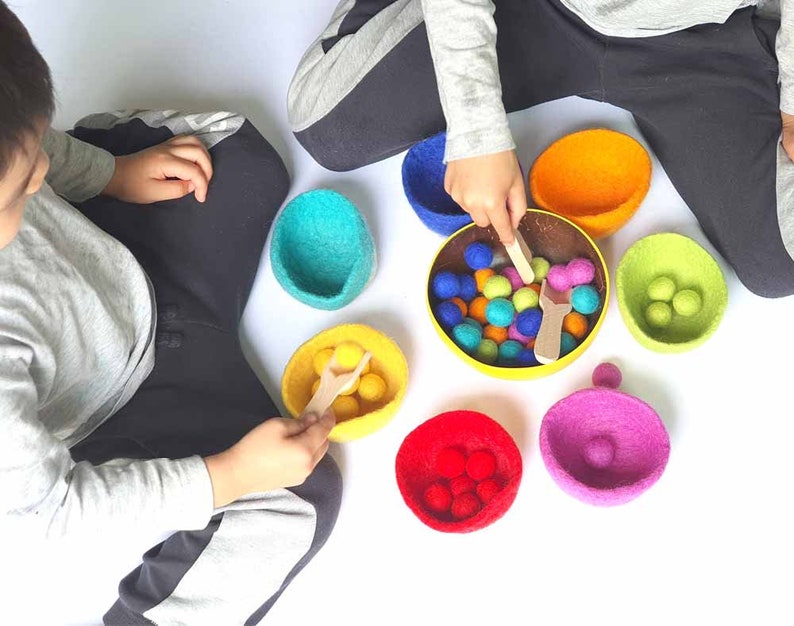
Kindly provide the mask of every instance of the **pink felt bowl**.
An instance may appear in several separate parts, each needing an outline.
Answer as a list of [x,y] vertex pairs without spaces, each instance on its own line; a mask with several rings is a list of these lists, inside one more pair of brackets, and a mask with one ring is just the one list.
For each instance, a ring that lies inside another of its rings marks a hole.
[[543,460],[552,478],[567,493],[589,504],[607,506],[622,504],[636,498],[652,486],[662,475],[668,460],[670,448],[669,436],[663,423],[652,407],[635,397],[613,389],[593,388],[576,392],[553,405],[543,418],[540,431],[540,447]]
[[[416,428],[404,439],[396,458],[396,475],[398,487],[407,505],[424,524],[438,531],[452,533],[463,533],[475,531],[491,524],[503,516],[513,503],[521,480],[523,467],[520,453],[513,439],[501,425],[482,413],[461,410],[443,413],[428,420]],[[424,500],[425,490],[440,478],[436,470],[435,463],[440,451],[453,446],[468,455],[476,451],[488,450],[496,457],[496,477],[502,485],[501,490],[475,515],[463,520],[456,520],[448,513],[439,514],[427,509]]]

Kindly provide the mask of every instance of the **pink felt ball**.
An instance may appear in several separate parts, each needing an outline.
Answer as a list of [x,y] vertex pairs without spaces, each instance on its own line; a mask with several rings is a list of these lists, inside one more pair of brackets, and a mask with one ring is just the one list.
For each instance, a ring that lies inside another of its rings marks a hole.
[[449,479],[462,475],[466,467],[466,457],[458,448],[445,448],[439,452],[436,461],[436,471],[442,476]]
[[486,479],[479,483],[477,486],[476,492],[483,504],[488,504],[496,495],[501,489],[500,483],[495,479]]
[[476,481],[466,475],[461,475],[450,480],[449,484],[450,490],[453,496],[457,496],[466,493],[472,493],[476,491],[477,485]]
[[430,485],[424,492],[424,502],[428,509],[437,513],[443,513],[449,511],[452,503],[452,495],[449,489],[439,481]]
[[489,478],[495,473],[496,467],[496,459],[492,453],[484,450],[472,452],[466,463],[466,473],[472,478],[477,481],[483,480]]
[[622,374],[619,368],[615,365],[609,362],[605,362],[598,365],[594,370],[592,376],[593,385],[597,387],[605,387],[613,389],[617,389],[620,385],[622,381]]
[[481,503],[477,496],[473,493],[464,493],[452,499],[451,512],[453,517],[458,520],[469,518],[476,514],[481,508]]
[[595,266],[589,259],[583,258],[576,258],[567,263],[567,268],[568,278],[571,286],[577,286],[591,283],[595,276]]
[[511,285],[514,292],[521,288],[525,286],[523,281],[520,276],[517,270],[513,267],[506,267],[502,270],[501,274],[509,280]]
[[551,267],[546,278],[547,283],[553,290],[564,292],[572,288],[572,284],[568,275],[567,266],[558,264]]

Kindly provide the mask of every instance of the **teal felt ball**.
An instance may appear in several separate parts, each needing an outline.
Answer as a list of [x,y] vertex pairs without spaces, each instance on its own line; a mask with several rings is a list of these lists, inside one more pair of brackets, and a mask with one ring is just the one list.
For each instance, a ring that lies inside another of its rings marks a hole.
[[464,319],[463,317],[463,323],[468,324],[475,328],[482,334],[482,330],[483,330],[482,326],[478,321],[473,319],[469,317],[465,317]]
[[504,298],[497,298],[490,301],[486,307],[485,315],[487,320],[491,325],[502,328],[507,328],[512,323],[515,314],[515,310],[512,302]]
[[499,347],[499,352],[498,357],[501,362],[514,362],[518,356],[525,347],[517,341],[509,339],[503,342]]
[[560,338],[560,356],[566,355],[575,349],[577,345],[577,340],[570,333],[566,332],[562,332]]
[[574,310],[583,315],[589,315],[595,312],[600,307],[600,297],[598,291],[591,285],[580,285],[573,289],[571,295],[571,304]]
[[462,349],[468,353],[474,353],[479,346],[482,336],[482,332],[472,325],[464,322],[454,327],[452,333],[455,343]]
[[433,294],[438,298],[443,300],[458,296],[460,292],[460,280],[457,274],[446,271],[438,272],[433,278],[432,287]]

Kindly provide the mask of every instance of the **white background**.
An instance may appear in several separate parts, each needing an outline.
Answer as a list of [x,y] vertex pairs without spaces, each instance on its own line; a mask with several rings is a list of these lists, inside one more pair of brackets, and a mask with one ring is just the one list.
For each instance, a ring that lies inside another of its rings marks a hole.
[[[289,133],[285,107],[287,86],[302,53],[326,24],[335,0],[256,1],[202,0],[11,0],[53,70],[60,105],[54,126],[65,129],[86,113],[123,108],[179,108],[189,110],[234,110],[246,114],[282,155],[292,176],[290,197],[317,187],[331,187],[349,196],[366,215],[376,240],[380,268],[373,282],[349,307],[333,312],[314,311],[289,297],[274,279],[265,252],[242,330],[259,375],[277,397],[281,372],[294,349],[317,332],[342,322],[365,322],[395,338],[409,360],[410,382],[404,405],[389,426],[367,438],[331,448],[344,473],[345,493],[337,526],[327,545],[288,588],[263,623],[275,626],[314,624],[487,624],[791,624],[794,620],[791,598],[793,558],[791,505],[792,379],[790,360],[794,299],[767,301],[747,293],[721,259],[729,290],[729,307],[717,334],[702,347],[682,355],[659,355],[636,344],[623,324],[613,295],[603,327],[590,349],[571,366],[549,378],[519,383],[490,379],[463,364],[440,342],[427,317],[423,297],[427,267],[443,240],[425,228],[411,210],[401,189],[401,155],[345,175],[326,171],[311,160]],[[613,360],[624,369],[623,389],[654,405],[670,431],[672,449],[667,471],[654,488],[630,504],[610,509],[593,508],[564,495],[548,477],[538,450],[537,434],[544,412],[557,400],[589,383],[591,371],[601,360]],[[524,457],[524,478],[514,505],[498,523],[470,535],[445,535],[423,526],[405,506],[394,483],[394,457],[403,438],[424,420],[453,407],[486,411],[513,434]],[[2,622],[9,624],[96,624],[114,599],[118,580],[138,564],[140,556],[159,537],[138,537],[133,529],[119,527],[88,542],[26,547],[5,536],[2,547]],[[628,113],[584,100],[566,99],[510,116],[525,172],[543,148],[563,134],[588,126],[607,126],[641,139]],[[617,235],[599,242],[611,273],[630,244],[648,234],[670,230],[690,236],[713,251],[655,159],[651,190],[636,216]]]

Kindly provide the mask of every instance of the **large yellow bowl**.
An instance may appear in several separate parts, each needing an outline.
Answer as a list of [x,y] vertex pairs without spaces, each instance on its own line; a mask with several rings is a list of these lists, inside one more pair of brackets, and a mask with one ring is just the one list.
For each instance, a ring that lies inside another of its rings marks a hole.
[[405,357],[395,342],[384,334],[368,326],[360,324],[346,324],[334,327],[321,332],[300,346],[293,355],[285,368],[281,384],[282,397],[286,408],[292,417],[298,417],[311,398],[311,385],[317,377],[313,368],[313,357],[323,349],[332,348],[343,342],[355,342],[371,354],[370,366],[372,372],[382,377],[386,383],[387,389],[384,398],[376,403],[361,404],[366,411],[360,416],[337,423],[329,435],[330,441],[343,442],[360,438],[379,430],[394,417],[405,395],[407,384],[408,369]]
[[505,251],[492,227],[483,229],[471,224],[461,229],[447,239],[435,257],[428,274],[426,294],[426,304],[432,323],[444,343],[463,361],[479,371],[495,378],[515,380],[523,380],[543,377],[561,370],[572,363],[590,346],[602,325],[608,305],[610,292],[608,270],[601,252],[589,235],[581,228],[566,218],[543,210],[529,209],[518,226],[534,257],[545,257],[551,264],[564,263],[576,257],[588,258],[596,268],[593,284],[599,293],[602,305],[599,310],[587,317],[590,321],[588,333],[571,352],[551,363],[525,367],[510,367],[487,364],[477,360],[459,347],[441,326],[434,313],[435,299],[432,293],[432,277],[439,271],[451,271],[459,274],[472,272],[464,260],[464,252],[467,246],[474,242],[483,242],[496,251]]

